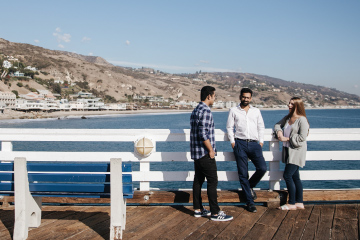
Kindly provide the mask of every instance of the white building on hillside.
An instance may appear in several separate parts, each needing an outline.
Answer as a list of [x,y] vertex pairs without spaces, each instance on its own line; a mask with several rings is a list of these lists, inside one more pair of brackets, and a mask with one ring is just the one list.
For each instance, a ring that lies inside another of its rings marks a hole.
[[16,71],[13,75],[16,77],[24,77],[24,73],[22,73],[18,71]]
[[233,101],[228,101],[225,103],[225,107],[229,109],[233,107],[234,107],[238,106],[238,103]]
[[38,70],[34,67],[28,66],[23,69],[34,71],[36,71]]
[[16,105],[15,109],[19,111],[55,111],[59,110],[59,109],[58,105],[54,102],[52,102],[44,100],[31,100],[21,99],[17,99],[16,101]]
[[92,93],[89,93],[80,91],[79,93],[78,91],[78,97],[83,98],[90,98],[94,97]]
[[220,101],[216,101],[218,102],[214,102],[213,107],[215,109],[223,109],[225,106],[224,102]]
[[3,62],[3,66],[2,64],[3,67],[8,69],[8,68],[12,67],[12,65],[9,61],[5,60]]
[[63,84],[64,84],[64,80],[60,79],[60,77],[57,77],[54,81],[54,83]]
[[69,103],[70,105],[71,110],[83,110],[81,111],[88,110],[98,110],[103,109],[105,105],[101,98],[95,98],[91,99],[77,99],[77,101],[73,101]]
[[126,110],[126,103],[121,103],[119,104],[108,104],[103,106],[103,109],[110,110],[120,111],[121,110]]
[[38,90],[39,94],[38,94],[40,98],[42,98],[49,101],[53,101],[57,98],[53,95],[53,93],[48,90]]
[[0,92],[0,105],[5,106],[7,108],[11,108],[15,107],[16,101],[16,95],[14,93],[10,92]]
[[30,92],[30,93],[19,95],[19,97],[24,99],[27,100],[37,101],[44,100],[44,97],[40,96],[38,93],[34,92]]

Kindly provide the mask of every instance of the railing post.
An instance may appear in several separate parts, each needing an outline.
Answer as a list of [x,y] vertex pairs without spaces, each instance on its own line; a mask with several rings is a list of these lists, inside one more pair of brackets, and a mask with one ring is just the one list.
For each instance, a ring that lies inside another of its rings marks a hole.
[[[150,170],[150,162],[140,162],[140,172],[149,172]],[[143,191],[149,191],[150,189],[150,182],[146,181],[141,181],[140,184],[140,189],[138,190]]]
[[[13,146],[12,142],[6,141],[2,141],[1,144],[1,152],[12,152],[13,150]],[[8,162],[6,161],[1,161],[4,162]]]
[[[270,175],[272,171],[279,171],[280,169],[280,162],[278,159],[277,161],[273,161],[269,162],[269,167]],[[269,183],[269,189],[272,190],[280,190],[280,181],[278,180],[270,180]],[[269,150],[272,152],[279,152],[279,142],[277,141],[270,141],[269,146]],[[275,153],[274,155],[276,155]]]
[[110,206],[111,211],[110,212],[110,239],[122,239],[122,233],[125,228],[126,220],[125,222],[126,214],[126,202],[123,197],[123,193],[122,170],[122,158],[110,158],[110,193],[111,193],[110,197],[111,201]]
[[1,144],[1,151],[5,152],[9,152],[13,151],[13,146],[12,142],[4,141],[2,141]]

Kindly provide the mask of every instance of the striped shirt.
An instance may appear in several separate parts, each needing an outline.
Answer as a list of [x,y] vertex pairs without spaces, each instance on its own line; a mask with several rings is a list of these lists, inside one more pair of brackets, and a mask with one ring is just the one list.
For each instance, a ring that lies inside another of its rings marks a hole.
[[203,142],[209,139],[213,149],[216,153],[215,140],[215,127],[212,114],[210,108],[204,102],[200,102],[196,108],[193,111],[190,118],[191,131],[190,132],[190,142],[191,158],[195,160],[199,159],[209,153],[208,149],[205,146]]

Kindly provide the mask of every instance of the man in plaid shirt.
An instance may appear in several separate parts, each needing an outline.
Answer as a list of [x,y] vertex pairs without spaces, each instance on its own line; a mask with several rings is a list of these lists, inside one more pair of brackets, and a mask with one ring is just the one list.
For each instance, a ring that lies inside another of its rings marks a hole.
[[[211,216],[211,220],[218,221],[228,221],[233,219],[233,217],[227,215],[219,209],[217,198],[217,183],[218,185],[217,168],[215,158],[216,153],[215,140],[215,127],[210,107],[215,102],[215,88],[210,86],[206,86],[201,89],[201,101],[193,111],[190,118],[191,131],[190,134],[190,141],[191,157],[194,161],[195,175],[193,185],[193,206],[195,211],[194,216],[199,217]],[[207,180],[207,192],[210,208],[210,212],[202,206],[201,187],[206,178]]]

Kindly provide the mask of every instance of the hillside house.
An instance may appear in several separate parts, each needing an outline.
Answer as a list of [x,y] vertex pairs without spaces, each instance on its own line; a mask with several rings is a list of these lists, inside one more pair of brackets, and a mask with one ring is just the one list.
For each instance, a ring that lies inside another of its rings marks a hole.
[[40,96],[38,93],[34,92],[30,92],[30,93],[19,95],[19,97],[25,99],[23,100],[36,101],[45,100],[44,97]]
[[59,108],[57,104],[55,102],[43,100],[31,100],[21,99],[17,99],[16,101],[16,105],[15,109],[19,111],[55,111],[59,110]]
[[58,76],[54,81],[54,83],[60,84],[64,84],[64,80],[61,80]]
[[236,107],[238,104],[236,102],[232,101],[227,101],[225,104],[225,108],[231,109],[229,108]]
[[223,109],[225,107],[225,103],[221,101],[216,101],[218,102],[214,102],[213,107],[215,109]]
[[14,108],[16,103],[16,95],[14,93],[10,92],[0,92],[0,105],[4,106],[6,108]]
[[24,68],[24,69],[32,71],[34,71],[34,72],[38,70],[34,67],[28,66]]
[[78,97],[79,98],[93,98],[94,97],[92,93],[89,93],[80,91],[80,93],[79,91],[77,95]]
[[53,101],[57,98],[53,95],[53,93],[48,90],[38,90],[39,92],[39,97],[44,98],[44,99],[49,101]]
[[11,61],[18,61],[18,59],[13,57],[14,56],[7,56],[8,60]]
[[24,77],[24,73],[20,73],[19,71],[15,71],[17,72],[13,73],[13,76],[18,77]]
[[11,62],[10,62],[6,60],[4,60],[2,66],[3,67],[8,69],[8,68],[12,67],[12,66]]
[[76,110],[76,111],[80,110],[84,111],[85,110],[99,110],[103,109],[105,105],[101,98],[94,98],[92,99],[77,99],[77,101],[72,101],[68,104],[70,104],[70,109],[72,110]]
[[127,104],[125,103],[121,103],[119,104],[108,104],[103,106],[103,109],[109,110],[113,110],[118,111],[126,110],[126,108]]

